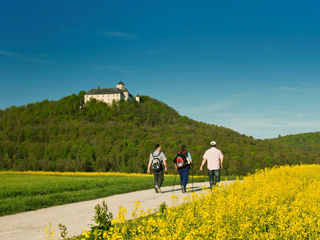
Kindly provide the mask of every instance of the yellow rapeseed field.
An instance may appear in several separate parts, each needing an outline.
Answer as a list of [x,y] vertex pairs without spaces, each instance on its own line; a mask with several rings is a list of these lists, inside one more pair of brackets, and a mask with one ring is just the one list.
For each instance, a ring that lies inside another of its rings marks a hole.
[[[135,177],[148,177],[153,176],[152,174],[142,173],[132,173],[112,172],[58,172],[38,171],[0,171],[0,174],[9,174],[34,175],[63,176],[70,176],[91,177],[103,177],[114,176]],[[170,174],[166,173],[166,176],[175,176],[175,174]],[[204,176],[192,176],[195,178],[201,178]]]
[[0,174],[21,174],[40,175],[47,175],[66,176],[73,176],[92,177],[96,177],[117,176],[151,176],[146,174],[133,173],[129,173],[111,172],[57,172],[37,171],[2,171]]
[[[178,200],[176,196],[172,196],[173,206],[149,216],[150,210],[143,212],[139,203],[135,202],[135,209],[131,215],[134,219],[130,221],[125,221],[124,214],[127,210],[121,207],[118,215],[109,231],[103,233],[105,239],[320,239],[320,165],[300,165],[298,166],[283,166],[278,168],[266,169],[245,178],[242,182],[236,181],[233,185],[217,187],[212,192],[208,190],[201,192],[198,196],[195,192],[182,200]],[[92,233],[84,232],[80,239],[93,239]],[[183,202],[179,205],[177,201]]]

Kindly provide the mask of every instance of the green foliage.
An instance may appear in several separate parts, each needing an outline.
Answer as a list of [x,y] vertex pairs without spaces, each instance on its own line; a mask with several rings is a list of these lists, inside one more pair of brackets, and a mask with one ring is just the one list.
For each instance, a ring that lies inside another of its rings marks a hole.
[[61,222],[58,226],[60,231],[61,231],[60,237],[61,235],[62,239],[66,239],[67,233],[68,235],[67,228],[65,225],[62,225]]
[[160,204],[159,209],[159,213],[160,211],[163,215],[168,207],[168,205],[164,202]]
[[316,132],[312,133],[307,133],[284,136],[284,137],[279,136],[278,138],[272,140],[278,143],[286,144],[290,146],[298,149],[303,151],[312,152],[319,154],[320,152],[320,132]]
[[104,200],[101,207],[98,203],[95,207],[95,213],[94,220],[97,225],[93,226],[92,224],[91,227],[91,232],[94,233],[98,233],[94,235],[98,237],[98,239],[103,239],[103,233],[109,230],[111,226],[111,222],[113,218],[113,216],[111,212],[108,212],[108,207]]
[[195,121],[185,116],[180,116],[174,109],[163,103],[147,96],[142,96],[142,102],[138,103],[134,101],[129,102],[121,101],[108,105],[93,99],[83,107],[83,97],[85,92],[81,91],[78,95],[74,94],[56,101],[43,101],[19,107],[14,106],[0,111],[0,170],[84,171],[91,172],[108,171],[131,172],[144,173],[147,169],[149,155],[154,149],[154,145],[160,143],[168,160],[168,173],[174,173],[174,168],[172,160],[182,144],[186,144],[193,158],[195,174],[200,174],[199,169],[205,150],[209,148],[209,142],[214,139],[225,156],[223,175],[244,175],[254,172],[256,168],[263,168],[278,165],[308,163],[320,163],[319,156],[316,151],[319,141],[299,149],[300,144],[290,144],[277,140],[256,140],[226,128]]

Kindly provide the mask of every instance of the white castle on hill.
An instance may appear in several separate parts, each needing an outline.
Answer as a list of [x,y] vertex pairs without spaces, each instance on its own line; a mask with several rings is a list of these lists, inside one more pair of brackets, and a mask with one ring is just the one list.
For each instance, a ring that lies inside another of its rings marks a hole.
[[116,88],[101,88],[98,85],[98,89],[92,89],[85,94],[84,97],[84,103],[88,102],[89,101],[93,98],[99,101],[100,101],[104,102],[108,104],[112,104],[113,100],[118,101],[122,99],[126,101],[131,101],[135,99],[136,101],[140,102],[140,96],[138,95],[134,98],[125,87],[124,83],[120,81],[116,86]]

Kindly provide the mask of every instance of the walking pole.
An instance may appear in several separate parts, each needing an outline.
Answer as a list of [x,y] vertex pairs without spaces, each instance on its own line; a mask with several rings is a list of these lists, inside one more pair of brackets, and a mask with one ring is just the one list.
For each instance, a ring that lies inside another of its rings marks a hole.
[[176,179],[177,173],[177,172],[176,170],[175,177],[172,191],[173,192]]
[[191,165],[192,171],[192,193],[193,191],[193,164]]

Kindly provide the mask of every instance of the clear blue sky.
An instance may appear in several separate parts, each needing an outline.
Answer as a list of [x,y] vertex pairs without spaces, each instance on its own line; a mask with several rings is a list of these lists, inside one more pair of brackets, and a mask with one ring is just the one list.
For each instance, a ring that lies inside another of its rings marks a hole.
[[230,128],[243,134],[263,139],[286,135],[320,130],[320,0],[263,1],[123,1],[119,0],[75,1],[11,0],[1,2],[0,16],[0,110],[14,105],[18,106],[47,99],[56,100],[82,90],[87,91],[99,85],[103,88],[115,87],[116,83],[123,81],[128,89],[133,94],[147,95],[156,98],[174,108],[181,114],[196,120]]

